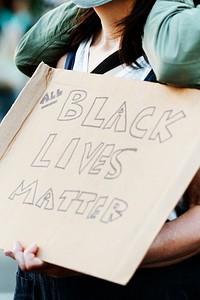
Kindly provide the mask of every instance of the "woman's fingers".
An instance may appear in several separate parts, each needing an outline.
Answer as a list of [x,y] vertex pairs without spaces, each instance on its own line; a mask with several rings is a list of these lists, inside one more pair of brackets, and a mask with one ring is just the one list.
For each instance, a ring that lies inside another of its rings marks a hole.
[[22,271],[25,271],[26,270],[26,266],[24,258],[24,248],[20,242],[19,241],[15,241],[13,245],[13,256],[14,258],[17,262]]
[[12,251],[4,250],[3,252],[5,256],[9,257],[15,260],[15,259],[14,255]]
[[24,252],[24,259],[26,267],[27,270],[32,271],[37,270],[37,269],[42,267],[44,264],[36,255],[38,250],[38,246],[35,244],[31,244]]
[[35,244],[31,244],[26,250],[19,241],[15,241],[13,247],[13,252],[7,252],[7,255],[15,259],[17,262],[19,266],[22,271],[33,271],[36,269],[40,268],[43,264],[43,263],[40,259],[36,257],[36,254],[38,250],[38,246]]
[[13,244],[13,251],[9,251],[5,250],[4,253],[6,256],[10,257],[16,261],[22,271],[34,271],[36,272],[42,269],[43,268],[50,268],[49,264],[47,264],[40,260],[36,255],[38,250],[38,246],[35,244],[31,244],[26,250],[19,241],[15,241]]
[[50,276],[58,278],[62,277],[80,275],[79,273],[48,263],[44,262],[40,259],[37,256],[38,246],[35,244],[31,244],[26,250],[19,241],[15,241],[13,247],[13,252],[11,251],[4,251],[5,255],[15,259],[22,271],[30,271],[42,273]]

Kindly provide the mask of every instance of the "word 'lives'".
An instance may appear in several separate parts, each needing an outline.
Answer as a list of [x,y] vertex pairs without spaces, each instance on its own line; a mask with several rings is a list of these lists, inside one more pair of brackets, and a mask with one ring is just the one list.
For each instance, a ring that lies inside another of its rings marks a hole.
[[[95,147],[92,142],[88,142],[81,144],[81,138],[74,138],[68,141],[67,138],[64,146],[58,147],[56,143],[57,134],[49,134],[48,138],[45,141],[31,165],[33,167],[37,167],[48,168],[52,163],[55,168],[65,170],[69,165],[70,167],[70,162],[74,163],[75,161],[78,163],[77,172],[80,175],[84,171],[91,175],[98,175],[103,172],[104,176],[103,175],[104,179],[114,179],[120,176],[122,171],[121,154],[129,152],[137,152],[137,148],[127,148],[117,149],[115,144],[108,144],[101,142]],[[56,158],[52,159],[51,152],[57,150],[58,154]]]
[[25,186],[24,179],[17,188],[13,191],[9,197],[10,200],[14,200],[21,201],[25,205],[31,205],[47,211],[55,211],[68,214],[73,214],[84,217],[89,220],[98,220],[103,223],[109,223],[114,221],[118,219],[123,216],[124,212],[128,209],[128,204],[124,200],[116,198],[111,199],[106,195],[99,195],[96,193],[77,190],[69,190],[67,189],[62,192],[60,196],[55,199],[54,192],[52,188],[50,188],[41,195],[37,196],[38,180],[35,181],[28,185]]

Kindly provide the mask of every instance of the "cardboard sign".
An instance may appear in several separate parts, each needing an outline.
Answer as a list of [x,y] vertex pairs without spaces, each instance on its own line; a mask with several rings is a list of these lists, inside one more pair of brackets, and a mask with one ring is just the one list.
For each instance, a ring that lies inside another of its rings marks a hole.
[[20,240],[25,247],[34,241],[40,247],[39,256],[45,261],[121,284],[126,284],[135,272],[154,238],[184,192],[200,165],[200,136],[199,127],[200,105],[200,92],[196,90],[178,89],[157,84],[61,70],[56,70],[41,64],[4,120],[0,130],[0,200],[0,248],[11,249],[13,240]]

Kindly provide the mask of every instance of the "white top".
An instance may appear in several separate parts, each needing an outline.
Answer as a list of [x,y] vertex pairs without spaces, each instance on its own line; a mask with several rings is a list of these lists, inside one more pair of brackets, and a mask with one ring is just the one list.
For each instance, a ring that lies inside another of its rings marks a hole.
[[[137,80],[144,80],[148,74],[151,70],[151,69],[150,65],[146,62],[144,58],[141,56],[141,57],[137,59],[137,61],[140,66],[140,69],[136,64],[132,64],[132,66],[128,66],[124,64],[120,65],[113,69],[108,71],[109,72],[104,73],[104,75],[118,77],[123,78],[127,78]],[[92,37],[88,39],[87,39],[80,44],[77,50],[73,70],[76,71],[84,72],[88,72],[88,65],[90,48],[93,37]]]

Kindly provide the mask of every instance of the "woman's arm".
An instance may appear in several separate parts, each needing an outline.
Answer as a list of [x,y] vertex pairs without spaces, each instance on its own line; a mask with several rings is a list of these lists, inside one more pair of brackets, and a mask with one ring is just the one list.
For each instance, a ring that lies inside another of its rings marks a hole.
[[[178,86],[191,87],[200,87],[200,9],[200,5],[195,6],[193,0],[157,0],[151,12],[150,13],[145,26],[143,44],[144,49],[157,77],[158,81]],[[196,0],[196,3],[200,4],[200,0]]]
[[[200,206],[195,206],[178,218],[173,221],[165,223],[165,224],[153,242],[148,251],[140,267],[158,267],[170,265],[184,260],[200,252]],[[59,277],[79,275],[80,274],[70,270],[46,263],[40,260],[37,256],[38,246],[33,244],[25,250],[19,242],[15,242],[13,252],[9,252],[5,251],[5,254],[15,259],[20,267],[23,271],[39,272],[54,277]]]
[[55,66],[57,60],[67,52],[67,46],[69,33],[72,28],[72,21],[77,14],[78,8],[72,2],[68,2],[50,11],[43,16],[24,36],[21,40],[15,52],[15,61],[16,65],[20,71],[29,76],[31,76],[41,61],[43,61],[51,66]]
[[187,189],[187,192],[189,201],[188,205],[190,209],[185,213],[176,219],[170,222],[165,223],[165,224],[153,242],[147,254],[142,263],[142,267],[154,267],[165,266],[182,261],[200,252],[200,168],[192,180]]
[[[200,4],[196,8],[192,0],[157,0],[147,20],[144,32],[144,49],[153,68],[156,74],[158,81],[179,86],[196,87],[200,87],[200,22],[197,21],[200,19]],[[73,3],[69,2],[49,12],[42,17],[29,31],[21,40],[16,50],[15,57],[15,61],[18,68],[27,75],[31,76],[40,62],[43,61],[51,66],[55,66],[56,61],[67,52],[67,47],[69,32],[73,26],[69,23],[77,15],[77,8]]]
[[170,222],[165,223],[165,224],[153,242],[147,254],[142,263],[141,267],[157,267],[170,265],[184,260],[200,252],[200,206],[197,205],[189,210],[185,213],[176,219]]
[[[188,187],[189,203],[189,210],[178,218],[170,222],[165,223],[164,225],[150,247],[140,267],[158,267],[170,265],[184,260],[200,252],[200,174],[200,168]],[[26,249],[19,242],[15,242],[14,245],[13,252],[5,251],[5,255],[9,256],[16,260],[20,268],[24,271],[40,272],[53,277],[60,277],[80,275],[79,273],[41,261],[37,256],[38,246],[33,244]]]
[[188,198],[190,199],[189,204],[189,208],[191,208],[197,205],[200,205],[200,168],[192,180],[188,188],[187,189]]

